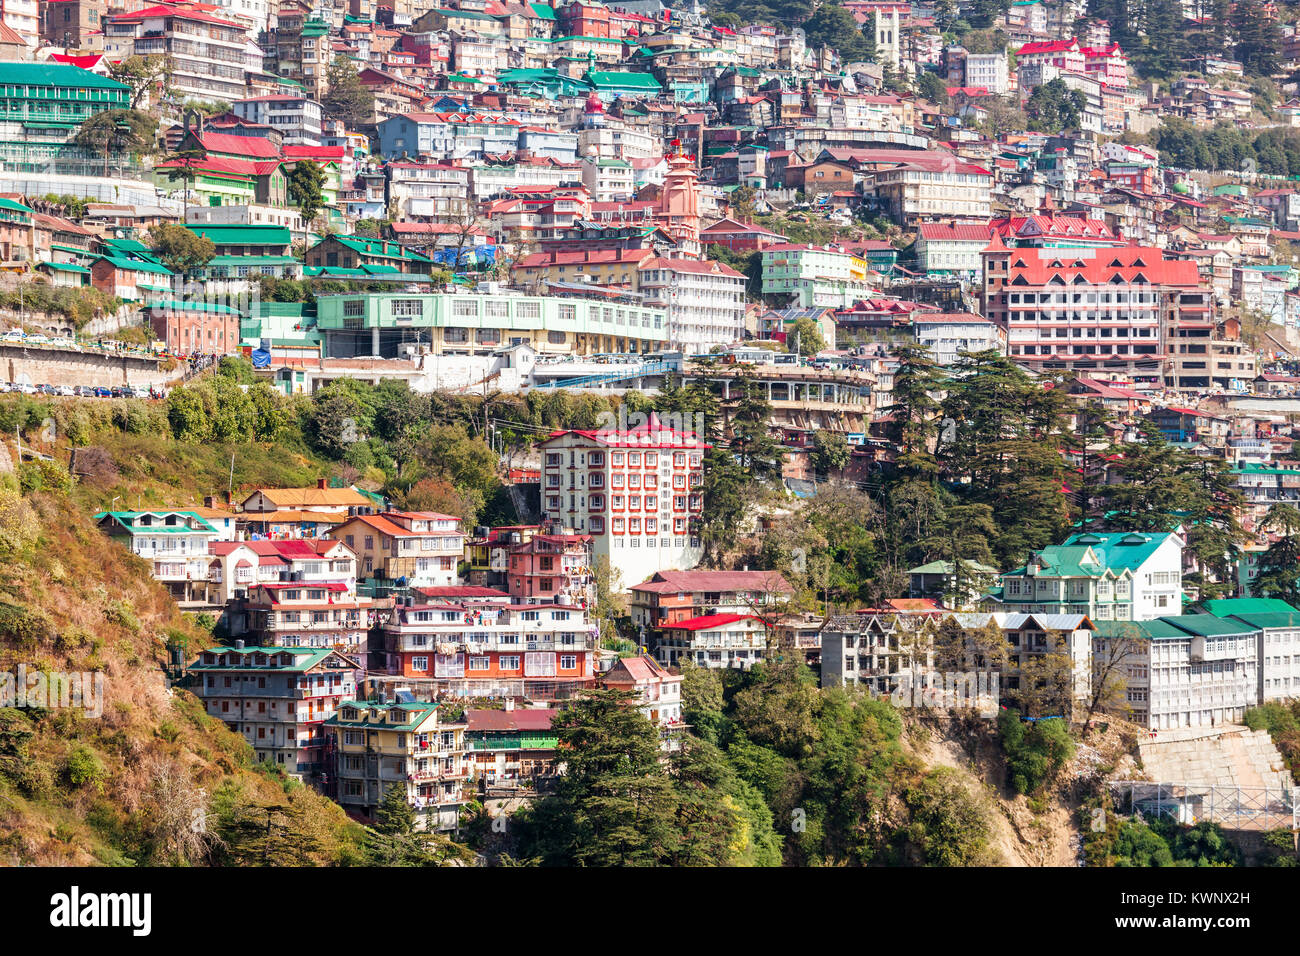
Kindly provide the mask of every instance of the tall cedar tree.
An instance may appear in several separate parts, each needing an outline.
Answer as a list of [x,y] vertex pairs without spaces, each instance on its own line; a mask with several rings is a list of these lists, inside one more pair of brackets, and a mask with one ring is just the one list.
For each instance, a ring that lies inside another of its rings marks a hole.
[[1264,552],[1259,561],[1259,572],[1253,588],[1255,594],[1265,597],[1279,598],[1294,607],[1300,608],[1300,510],[1291,505],[1275,504],[1270,508],[1264,523],[1264,528],[1279,535],[1278,539]]
[[918,345],[905,345],[892,350],[898,363],[893,376],[892,395],[893,403],[886,409],[891,418],[889,437],[899,449],[896,463],[902,477],[933,479],[938,471],[938,464],[932,452],[933,443],[939,435],[938,413],[940,406],[935,394],[945,386],[945,378],[926,347]]

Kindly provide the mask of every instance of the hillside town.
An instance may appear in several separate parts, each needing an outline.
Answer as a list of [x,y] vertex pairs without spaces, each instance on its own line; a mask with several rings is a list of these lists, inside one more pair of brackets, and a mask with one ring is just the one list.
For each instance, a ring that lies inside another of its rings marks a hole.
[[[728,756],[754,801],[789,810],[762,772],[760,719],[735,702],[757,685],[957,711],[978,710],[1004,741],[1061,731],[1094,760],[1121,725],[1128,750],[1128,808],[1161,824],[1236,826],[1214,802],[1213,787],[1259,792],[1260,818],[1295,833],[1292,750],[1274,720],[1300,700],[1300,169],[1300,17],[1287,3],[1149,1],[1141,30],[1114,0],[773,0],[766,2],[419,0],[5,0],[0,18],[0,388],[51,411],[14,414],[12,451],[23,493],[48,491],[59,468],[85,492],[106,553],[135,557],[207,641],[168,639],[168,683],[248,744],[254,764],[316,790],[366,826],[410,810],[416,830],[464,841],[478,815],[546,801],[575,768],[574,715],[613,699],[651,726],[656,761],[679,775],[698,737]],[[128,438],[152,435],[221,454],[199,477]],[[788,843],[770,859],[804,863],[837,857]],[[994,680],[979,702],[951,691],[979,673]],[[248,464],[254,444],[283,470]]]

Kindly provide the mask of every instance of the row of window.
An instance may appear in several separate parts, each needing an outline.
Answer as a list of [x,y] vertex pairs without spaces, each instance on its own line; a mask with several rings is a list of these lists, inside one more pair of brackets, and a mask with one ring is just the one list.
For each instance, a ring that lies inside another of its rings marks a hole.
[[[522,668],[520,655],[503,655],[498,658],[498,671],[518,670]],[[472,671],[491,671],[491,658],[484,656],[469,656],[467,670]],[[429,657],[422,655],[416,655],[411,658],[411,669],[415,671],[429,671]],[[559,666],[561,670],[575,670],[578,665],[576,655],[563,654],[559,658]]]

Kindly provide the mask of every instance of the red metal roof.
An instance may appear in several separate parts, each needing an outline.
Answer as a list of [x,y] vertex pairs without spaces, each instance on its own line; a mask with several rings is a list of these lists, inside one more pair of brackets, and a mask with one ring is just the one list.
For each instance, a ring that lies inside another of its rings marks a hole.
[[725,613],[721,614],[707,615],[665,625],[665,629],[670,629],[694,631],[711,628],[724,626],[748,619],[762,621],[757,615]]

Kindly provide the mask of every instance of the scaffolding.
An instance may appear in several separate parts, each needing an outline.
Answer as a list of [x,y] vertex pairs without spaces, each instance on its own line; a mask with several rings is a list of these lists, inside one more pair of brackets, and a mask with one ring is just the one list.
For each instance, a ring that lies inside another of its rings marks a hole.
[[1114,781],[1109,784],[1117,812],[1164,815],[1188,826],[1210,821],[1230,830],[1269,831],[1283,828],[1296,834],[1299,821],[1293,788],[1279,787],[1246,787],[1158,783],[1141,781]]

